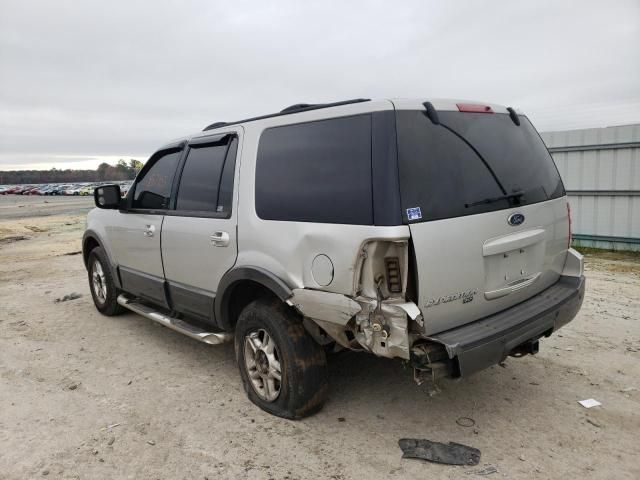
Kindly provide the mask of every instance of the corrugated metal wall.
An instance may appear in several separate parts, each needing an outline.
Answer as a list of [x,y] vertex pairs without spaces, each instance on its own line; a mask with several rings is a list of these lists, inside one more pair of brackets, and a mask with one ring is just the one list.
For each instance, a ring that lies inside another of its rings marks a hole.
[[555,161],[568,193],[572,211],[574,244],[599,248],[640,251],[640,124],[613,127],[541,133]]

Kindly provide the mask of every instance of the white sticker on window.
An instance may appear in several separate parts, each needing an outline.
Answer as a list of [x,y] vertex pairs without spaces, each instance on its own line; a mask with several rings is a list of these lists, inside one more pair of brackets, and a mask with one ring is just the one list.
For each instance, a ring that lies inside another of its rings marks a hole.
[[415,208],[410,208],[406,209],[407,217],[409,221],[416,220],[418,220],[422,218],[421,210],[420,207],[413,207]]

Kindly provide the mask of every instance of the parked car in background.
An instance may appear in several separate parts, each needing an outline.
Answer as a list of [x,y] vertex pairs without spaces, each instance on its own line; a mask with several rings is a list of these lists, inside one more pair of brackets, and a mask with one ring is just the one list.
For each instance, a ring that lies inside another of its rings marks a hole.
[[71,186],[67,184],[58,184],[53,187],[50,193],[50,195],[64,195],[65,190]]
[[124,197],[127,195],[130,189],[131,185],[131,183],[126,182],[121,184],[120,183],[121,196]]
[[25,186],[19,193],[19,194],[24,195],[30,195],[31,191],[37,188],[37,186],[33,185],[27,185],[29,186]]
[[79,195],[84,196],[93,195],[94,190],[97,185],[95,184],[89,184],[91,185],[86,185],[81,187],[78,192]]
[[58,188],[57,184],[52,184],[48,186],[45,192],[45,195],[50,195],[48,196],[56,195],[57,190]]
[[28,193],[31,195],[46,195],[50,189],[51,187],[48,185],[40,185],[33,189]]
[[63,190],[63,194],[66,195],[75,195],[79,187],[78,185],[72,184],[74,185],[70,185],[65,189]]
[[[46,195],[91,196],[97,186],[104,184],[106,182],[84,182],[80,183],[52,183],[34,184],[4,185],[0,186],[0,195],[8,195],[12,194],[27,195]],[[127,193],[133,181],[121,181],[116,183],[121,186],[121,192]]]

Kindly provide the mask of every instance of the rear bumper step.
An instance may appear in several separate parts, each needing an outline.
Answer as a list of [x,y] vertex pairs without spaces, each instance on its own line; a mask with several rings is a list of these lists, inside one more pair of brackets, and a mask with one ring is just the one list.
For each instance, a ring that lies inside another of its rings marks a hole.
[[124,307],[147,318],[204,343],[215,345],[225,343],[233,340],[233,335],[225,332],[209,332],[182,320],[172,317],[145,304],[139,302],[131,298],[124,294],[120,294],[117,299],[117,302]]
[[582,305],[585,287],[585,276],[577,277],[562,276],[557,283],[526,301],[499,313],[453,329],[430,336],[429,340],[442,344],[445,348],[450,359],[457,358],[460,376],[465,376],[501,362],[512,352],[527,343],[536,344],[537,339],[558,329],[573,319]]

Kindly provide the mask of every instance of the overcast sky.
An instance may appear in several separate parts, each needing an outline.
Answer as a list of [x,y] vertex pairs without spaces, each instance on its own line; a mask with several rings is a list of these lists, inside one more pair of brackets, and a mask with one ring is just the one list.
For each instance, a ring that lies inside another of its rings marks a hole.
[[62,1],[0,0],[0,169],[94,167],[103,160],[114,162],[119,158],[147,158],[155,148],[173,138],[196,132],[213,121],[230,120],[277,111],[290,104],[322,102],[359,97],[440,97],[485,100],[522,108],[541,131],[624,124],[640,122],[640,1],[383,1],[221,1]]

